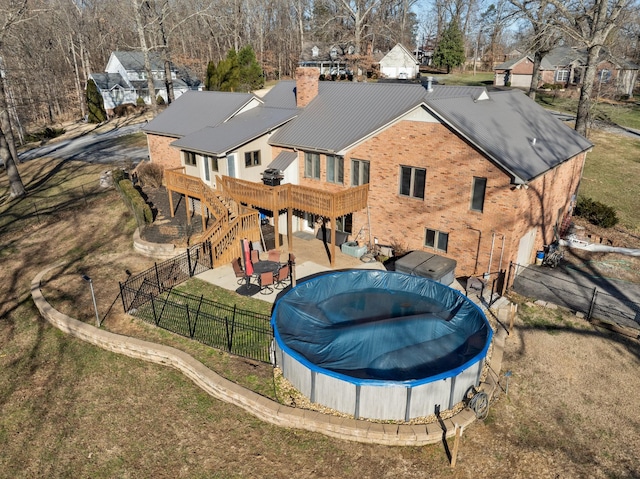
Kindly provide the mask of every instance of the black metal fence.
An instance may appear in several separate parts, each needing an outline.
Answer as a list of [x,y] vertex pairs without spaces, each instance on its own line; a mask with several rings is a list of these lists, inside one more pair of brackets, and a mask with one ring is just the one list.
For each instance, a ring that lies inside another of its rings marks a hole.
[[[273,337],[273,333],[269,320],[269,316],[240,309],[195,296],[170,290],[159,295],[138,290],[134,295],[139,299],[139,307],[129,312],[133,315],[166,330],[198,341],[206,345],[240,356],[263,362],[270,363],[270,350]],[[125,291],[129,287],[123,286]]]
[[210,242],[197,244],[188,248],[184,253],[161,263],[157,263],[151,268],[127,279],[125,283],[120,283],[121,296],[125,313],[137,309],[150,300],[150,297],[159,295],[194,276],[212,268],[212,260]]
[[587,319],[593,318],[635,329],[640,329],[640,301],[636,301],[630,291],[614,291],[619,288],[611,281],[604,278],[587,278],[583,284],[572,280],[569,276],[561,275],[555,269],[553,276],[547,268],[534,267],[512,264],[511,274],[516,275],[511,289],[525,296],[546,301],[584,314]]

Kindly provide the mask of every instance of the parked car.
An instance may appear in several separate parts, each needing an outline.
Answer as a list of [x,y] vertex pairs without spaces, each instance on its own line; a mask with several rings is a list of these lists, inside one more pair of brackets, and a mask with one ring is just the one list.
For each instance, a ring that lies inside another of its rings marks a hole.
[[408,78],[408,76],[406,72],[400,72],[398,75],[398,79],[401,80],[407,80]]

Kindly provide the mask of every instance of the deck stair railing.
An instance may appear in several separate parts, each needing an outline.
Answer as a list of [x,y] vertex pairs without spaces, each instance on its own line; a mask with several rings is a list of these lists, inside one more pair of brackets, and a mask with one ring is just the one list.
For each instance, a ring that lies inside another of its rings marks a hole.
[[[206,227],[202,233],[192,238],[194,242],[210,242],[214,267],[230,262],[241,254],[239,239],[246,238],[256,242],[260,237],[260,230],[259,215],[257,211],[240,205],[227,195],[221,195],[222,201],[216,192],[198,178],[184,174],[180,169],[165,170],[165,182],[169,191],[175,191],[186,196],[199,199],[203,207],[207,209],[213,217],[213,221]],[[206,215],[206,211],[202,211],[203,221]]]

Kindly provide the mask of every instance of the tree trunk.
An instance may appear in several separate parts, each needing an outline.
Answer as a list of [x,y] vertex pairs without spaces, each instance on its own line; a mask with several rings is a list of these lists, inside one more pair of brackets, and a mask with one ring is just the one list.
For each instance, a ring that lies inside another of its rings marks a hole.
[[579,99],[576,119],[575,130],[582,135],[586,137],[587,135],[592,104],[592,96],[594,84],[596,79],[597,61],[601,49],[601,45],[593,45],[588,50],[587,67],[586,67]]
[[4,163],[10,184],[10,198],[22,197],[27,194],[22,181],[16,164],[12,157],[8,144],[2,129],[0,129],[0,155]]
[[134,11],[135,23],[141,48],[144,58],[144,67],[147,78],[147,84],[150,100],[150,105],[153,112],[157,114],[157,103],[155,93],[155,89],[151,66],[150,54],[145,35],[145,25],[142,19],[141,5],[139,5],[137,0],[132,0],[132,4]]
[[540,66],[543,56],[543,52],[537,50],[534,54],[534,58],[532,75],[531,82],[529,90],[528,95],[532,100],[535,100],[537,90],[538,86],[538,79],[540,70]]

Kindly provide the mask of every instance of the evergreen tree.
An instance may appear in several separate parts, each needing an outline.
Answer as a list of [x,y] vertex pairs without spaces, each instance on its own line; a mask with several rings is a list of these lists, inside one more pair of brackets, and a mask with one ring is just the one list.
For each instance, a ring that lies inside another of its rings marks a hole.
[[222,60],[216,65],[212,62],[209,62],[207,70],[207,77],[205,83],[206,89],[210,91],[237,91],[240,85],[239,78],[239,70],[237,54],[235,50],[231,49],[228,53],[226,59]]
[[239,68],[239,88],[244,91],[251,91],[261,88],[264,84],[264,79],[262,70],[257,60],[253,49],[251,45],[247,45],[239,51],[237,56]]
[[447,66],[447,73],[450,73],[451,69],[459,66],[463,64],[465,60],[464,44],[462,34],[456,21],[452,21],[444,31],[434,53],[433,60],[435,66],[440,67]]
[[90,79],[87,83],[86,93],[86,97],[88,109],[88,121],[91,123],[101,123],[107,120],[106,112],[104,108],[103,99],[94,81]]

